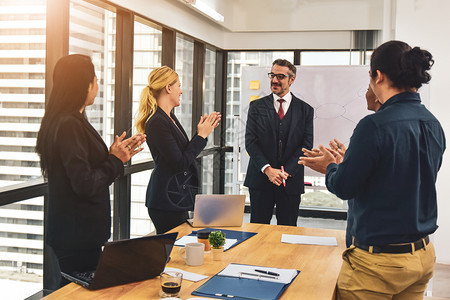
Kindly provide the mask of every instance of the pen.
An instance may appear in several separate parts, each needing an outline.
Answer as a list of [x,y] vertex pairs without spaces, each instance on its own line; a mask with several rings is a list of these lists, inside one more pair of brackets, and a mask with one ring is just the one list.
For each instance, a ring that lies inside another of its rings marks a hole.
[[259,278],[261,277],[273,279],[278,279],[277,276],[274,275],[274,276],[263,275],[251,273],[243,272],[239,272],[239,273],[240,276],[244,275],[255,276]]
[[[283,175],[284,175],[284,168],[285,167],[281,166],[281,170]],[[282,183],[283,181],[283,186],[286,187],[286,182],[284,178],[283,180]]]
[[273,272],[262,270],[256,269],[253,271],[266,274],[274,276],[280,276],[280,274]]

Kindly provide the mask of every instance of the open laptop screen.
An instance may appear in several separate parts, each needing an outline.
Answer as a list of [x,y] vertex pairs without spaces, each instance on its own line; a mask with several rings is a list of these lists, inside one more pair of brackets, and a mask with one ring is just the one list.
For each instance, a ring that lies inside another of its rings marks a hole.
[[243,221],[243,217],[245,205],[245,195],[202,195],[198,194],[196,197],[194,211],[194,217],[190,224],[194,227],[223,226],[241,226]]

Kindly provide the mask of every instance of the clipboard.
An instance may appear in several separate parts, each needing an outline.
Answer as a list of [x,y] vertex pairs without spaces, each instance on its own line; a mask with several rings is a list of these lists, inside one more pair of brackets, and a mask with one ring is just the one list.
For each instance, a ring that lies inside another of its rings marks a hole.
[[222,276],[217,274],[191,293],[192,295],[199,296],[222,299],[247,300],[251,299],[260,300],[277,300],[282,294],[297,277],[300,272],[297,269],[297,273],[293,279],[287,284],[239,277],[234,277]]
[[219,230],[225,233],[226,238],[235,239],[238,241],[235,243],[229,248],[223,251],[227,251],[235,246],[252,237],[258,233],[252,232],[240,231],[211,228],[207,228],[196,231],[192,231],[192,233],[188,235],[191,236],[196,236],[198,231],[210,231],[210,232]]

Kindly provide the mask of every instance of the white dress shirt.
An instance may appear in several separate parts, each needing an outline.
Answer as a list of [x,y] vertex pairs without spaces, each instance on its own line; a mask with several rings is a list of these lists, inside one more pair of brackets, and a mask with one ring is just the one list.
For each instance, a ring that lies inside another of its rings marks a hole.
[[283,99],[284,101],[282,104],[283,109],[285,116],[289,108],[292,99],[292,95],[289,91],[286,95],[281,98],[277,95],[276,94],[272,94],[274,99],[274,107],[276,112],[278,112],[280,105],[280,101],[279,103],[278,99]]

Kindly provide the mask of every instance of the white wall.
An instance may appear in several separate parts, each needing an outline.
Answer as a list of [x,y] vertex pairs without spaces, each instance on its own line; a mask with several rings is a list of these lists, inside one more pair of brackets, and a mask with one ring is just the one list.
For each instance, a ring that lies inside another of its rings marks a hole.
[[[312,1],[308,0],[233,0],[234,3],[233,8],[232,25],[229,29],[234,32],[263,31],[322,31],[345,30],[357,30],[380,29],[382,25],[383,1],[377,0],[316,0]],[[228,4],[230,0],[223,1],[217,0]]]
[[435,234],[434,241],[437,254],[437,262],[450,264],[450,176],[450,151],[449,147],[450,135],[450,98],[448,90],[449,85],[450,55],[450,45],[449,41],[450,23],[449,19],[450,13],[450,1],[446,0],[397,0],[395,34],[395,38],[406,42],[412,46],[418,46],[431,52],[435,60],[435,64],[432,69],[432,79],[430,83],[430,90],[431,110],[440,121],[446,134],[447,140],[447,150],[444,156],[444,161],[438,176],[438,222],[439,228]]
[[[110,0],[123,7],[139,13],[153,20],[192,36],[223,49],[327,49],[349,49],[351,41],[351,30],[382,29],[383,6],[381,0],[318,0],[311,1],[301,0],[289,0],[288,3],[296,3],[292,10],[282,2],[287,0],[202,0],[209,3],[225,16],[225,22],[222,27],[190,8],[179,0]],[[333,6],[329,8],[331,2]]]

